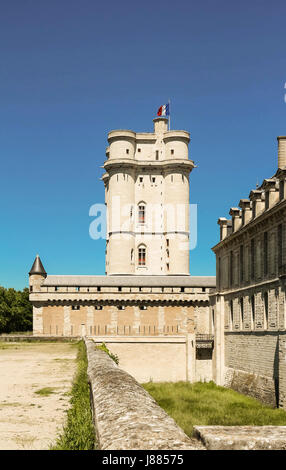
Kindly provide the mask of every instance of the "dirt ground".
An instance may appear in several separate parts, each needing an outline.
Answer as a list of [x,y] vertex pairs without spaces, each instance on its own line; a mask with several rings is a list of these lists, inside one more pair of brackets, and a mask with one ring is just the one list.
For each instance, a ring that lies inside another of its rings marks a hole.
[[55,441],[64,424],[66,417],[66,411],[69,407],[71,385],[76,368],[76,361],[77,349],[76,345],[69,343],[0,343],[0,450],[48,449]]

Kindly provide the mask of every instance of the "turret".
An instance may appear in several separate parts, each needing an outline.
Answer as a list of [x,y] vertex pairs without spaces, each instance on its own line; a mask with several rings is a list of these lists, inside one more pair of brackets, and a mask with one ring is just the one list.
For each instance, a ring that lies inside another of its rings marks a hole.
[[44,268],[40,258],[38,254],[37,254],[33,264],[29,273],[29,280],[30,292],[33,292],[40,291],[40,288],[44,281],[47,276],[47,274]]

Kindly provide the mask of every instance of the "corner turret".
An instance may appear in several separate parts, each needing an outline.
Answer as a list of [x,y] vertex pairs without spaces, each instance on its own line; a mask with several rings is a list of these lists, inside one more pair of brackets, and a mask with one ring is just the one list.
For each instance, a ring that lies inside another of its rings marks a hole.
[[29,273],[29,280],[30,292],[39,291],[42,284],[47,276],[47,274],[44,268],[40,258],[38,254],[37,254],[33,264]]

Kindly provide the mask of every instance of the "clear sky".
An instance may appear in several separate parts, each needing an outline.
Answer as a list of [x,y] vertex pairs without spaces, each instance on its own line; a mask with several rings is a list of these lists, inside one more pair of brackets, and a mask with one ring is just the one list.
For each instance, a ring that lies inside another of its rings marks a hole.
[[104,188],[101,179],[108,131],[117,128],[151,132],[156,110],[170,98],[172,107],[172,128],[188,130],[191,134],[190,155],[198,166],[191,174],[191,203],[198,204],[198,245],[191,253],[191,275],[215,275],[215,261],[211,247],[217,243],[219,234],[217,219],[221,216],[228,216],[229,208],[237,205],[241,198],[247,198],[251,189],[275,172],[277,165],[277,135],[286,135],[286,52],[286,0],[242,0],[238,2],[231,0],[144,1],[48,0],[13,0],[1,2],[0,23],[0,156],[1,160],[0,209],[0,286],[20,288],[28,285],[28,272],[38,252],[48,274],[105,274],[104,258],[105,242],[92,240],[89,235],[89,209],[92,204],[104,202]]

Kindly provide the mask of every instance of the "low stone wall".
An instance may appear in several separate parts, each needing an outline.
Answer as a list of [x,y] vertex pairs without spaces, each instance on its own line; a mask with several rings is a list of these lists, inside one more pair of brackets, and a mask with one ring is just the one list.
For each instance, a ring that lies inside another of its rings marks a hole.
[[79,337],[70,337],[72,336],[67,337],[61,336],[62,337],[52,336],[42,336],[22,335],[0,335],[0,342],[39,342],[37,341],[44,342],[69,342],[78,341],[83,338]]
[[91,340],[85,339],[87,351],[88,363],[88,375],[90,383],[95,426],[99,448],[103,450],[129,450],[150,449],[179,450],[183,449],[194,450],[205,449],[196,439],[189,438],[165,412],[132,376],[120,369],[110,357],[104,352],[95,348],[95,343]]
[[207,450],[286,450],[286,426],[194,426],[194,435],[203,442]]
[[225,381],[224,386],[232,389],[240,393],[253,397],[270,406],[276,407],[275,383],[272,378],[247,372],[240,370],[235,370],[231,368],[226,368],[225,373]]

